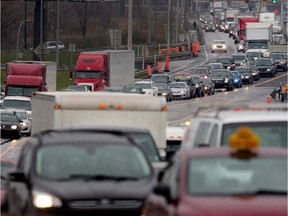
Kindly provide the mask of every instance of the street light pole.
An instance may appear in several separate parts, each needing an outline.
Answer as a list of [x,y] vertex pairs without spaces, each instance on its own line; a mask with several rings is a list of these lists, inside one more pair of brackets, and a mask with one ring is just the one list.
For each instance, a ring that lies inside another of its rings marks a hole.
[[31,20],[28,19],[26,20],[22,20],[19,26],[17,34],[17,40],[16,45],[17,43],[16,48],[16,60],[19,60],[19,39],[20,31],[21,27],[24,22],[28,22]]
[[171,0],[168,0],[168,20],[167,35],[167,49],[171,48],[170,47],[170,17],[171,13],[170,15],[171,9]]
[[59,60],[59,49],[58,45],[59,41],[59,0],[57,0],[57,14],[56,29],[56,64],[58,68]]
[[129,0],[128,7],[128,40],[127,44],[128,46],[128,50],[132,50],[132,8],[133,4],[132,0]]

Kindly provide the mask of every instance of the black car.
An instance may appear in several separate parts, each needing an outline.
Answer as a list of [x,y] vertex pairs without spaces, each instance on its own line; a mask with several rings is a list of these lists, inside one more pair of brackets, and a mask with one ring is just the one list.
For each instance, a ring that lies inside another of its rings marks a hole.
[[159,96],[163,96],[165,97],[167,102],[169,102],[173,100],[173,97],[172,92],[168,84],[155,84],[155,85],[158,89],[158,94]]
[[229,69],[231,70],[235,69],[235,65],[236,67],[234,59],[231,57],[219,57],[218,59],[217,57],[216,63],[222,63],[222,64],[225,69]]
[[1,136],[4,137],[18,139],[21,137],[21,129],[22,131],[21,124],[21,120],[19,119],[14,111],[2,110],[1,111],[1,120],[0,118],[1,124]]
[[277,66],[277,70],[287,71],[287,54],[285,53],[279,53],[273,52],[275,53],[270,53],[270,58],[274,60],[275,63],[276,61]]
[[248,66],[252,74],[254,82],[255,81],[260,79],[260,71],[258,71],[255,65],[256,64],[252,64],[248,65]]
[[242,81],[243,83],[252,84],[253,84],[253,76],[249,67],[247,66],[239,66],[241,67],[236,67],[235,70],[239,71],[240,75],[241,75]]
[[258,71],[260,71],[260,75],[261,77],[267,75],[271,76],[269,77],[274,77],[277,72],[277,64],[274,63],[272,59],[268,58],[260,58],[256,60],[255,65]]
[[191,76],[190,79],[189,85],[191,88],[195,88],[195,96],[193,97],[204,97],[205,95],[205,86],[203,82],[202,81],[200,76]]
[[215,25],[214,24],[210,24],[206,26],[205,31],[206,32],[215,32]]
[[136,143],[130,135],[119,131],[107,131],[99,129],[88,128],[78,129],[63,129],[55,131],[46,131],[32,137],[26,142],[21,151],[20,157],[15,172],[8,173],[8,193],[9,215],[16,215],[50,215],[140,215],[143,209],[144,202],[147,196],[156,182],[154,170],[149,159],[138,143]]
[[209,95],[214,95],[215,91],[215,85],[210,78],[201,78],[202,83],[203,81],[205,93],[207,93]]
[[234,89],[233,80],[232,74],[228,70],[224,69],[216,69],[218,70],[214,70],[210,73],[210,77],[212,81],[215,85],[215,89],[224,88],[226,88],[228,92],[229,91]]
[[242,53],[235,53],[237,54],[232,54],[231,56],[234,60],[236,67],[239,66],[243,66],[247,64],[247,60],[245,55],[244,53],[240,54]]

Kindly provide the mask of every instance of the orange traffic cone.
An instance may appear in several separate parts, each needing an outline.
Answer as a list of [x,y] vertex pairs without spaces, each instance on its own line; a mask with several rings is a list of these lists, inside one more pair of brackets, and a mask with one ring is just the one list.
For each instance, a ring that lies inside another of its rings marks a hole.
[[147,65],[147,71],[148,77],[152,76],[152,69],[150,65]]
[[192,44],[192,53],[194,57],[198,57],[198,51],[197,46],[194,41]]
[[185,46],[181,46],[181,52],[185,52]]
[[170,63],[170,57],[168,56],[166,56],[165,61],[165,70],[163,71],[168,72],[170,71],[169,67]]
[[271,97],[267,97],[269,98],[266,98],[266,103],[271,103],[272,102],[272,98]]
[[159,74],[162,70],[161,66],[161,62],[157,62],[157,70]]

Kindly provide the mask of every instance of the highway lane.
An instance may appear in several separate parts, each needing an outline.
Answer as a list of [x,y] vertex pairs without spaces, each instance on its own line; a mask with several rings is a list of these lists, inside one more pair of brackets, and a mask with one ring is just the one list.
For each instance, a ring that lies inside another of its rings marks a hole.
[[[279,82],[282,82],[282,87],[287,81],[287,72],[279,72],[274,78],[267,77],[263,77],[258,81],[255,82],[251,85],[244,85],[243,88],[227,92],[224,90],[219,90],[212,96],[206,96],[202,98],[195,98],[191,100],[180,101],[175,101],[168,103],[167,122],[171,125],[178,125],[183,123],[187,120],[191,119],[199,107],[206,107],[204,110],[214,109],[218,106],[238,105],[242,103],[265,103],[266,99],[273,90],[279,86]],[[216,58],[220,56],[228,56],[236,52],[235,46],[232,39],[228,37],[228,34],[216,31],[215,33],[210,32],[205,34],[205,38],[206,42],[205,45],[201,46],[201,50],[198,57],[191,57],[191,59],[174,61],[170,61],[170,73],[172,74],[181,71],[188,71],[197,66],[207,64],[210,62],[215,62]],[[5,143],[1,147],[1,158],[7,159],[16,162],[19,156],[19,152],[25,142],[30,137],[23,137],[20,139]],[[225,40],[228,45],[228,53],[211,53],[210,48],[211,42],[216,39],[220,39]]]

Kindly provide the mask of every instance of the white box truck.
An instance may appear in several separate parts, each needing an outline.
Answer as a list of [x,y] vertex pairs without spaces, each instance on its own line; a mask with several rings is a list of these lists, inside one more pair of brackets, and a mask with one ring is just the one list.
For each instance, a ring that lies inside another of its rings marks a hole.
[[167,105],[164,97],[153,97],[142,95],[119,93],[97,92],[62,92],[36,92],[32,97],[32,116],[33,120],[32,135],[36,134],[42,131],[49,130],[72,127],[90,126],[121,126],[148,129],[155,140],[161,156],[165,156],[166,149],[166,145]]
[[261,23],[257,22],[258,23],[247,23],[246,26],[246,40],[248,49],[259,50],[263,54],[267,52],[272,39],[272,24],[268,22]]

